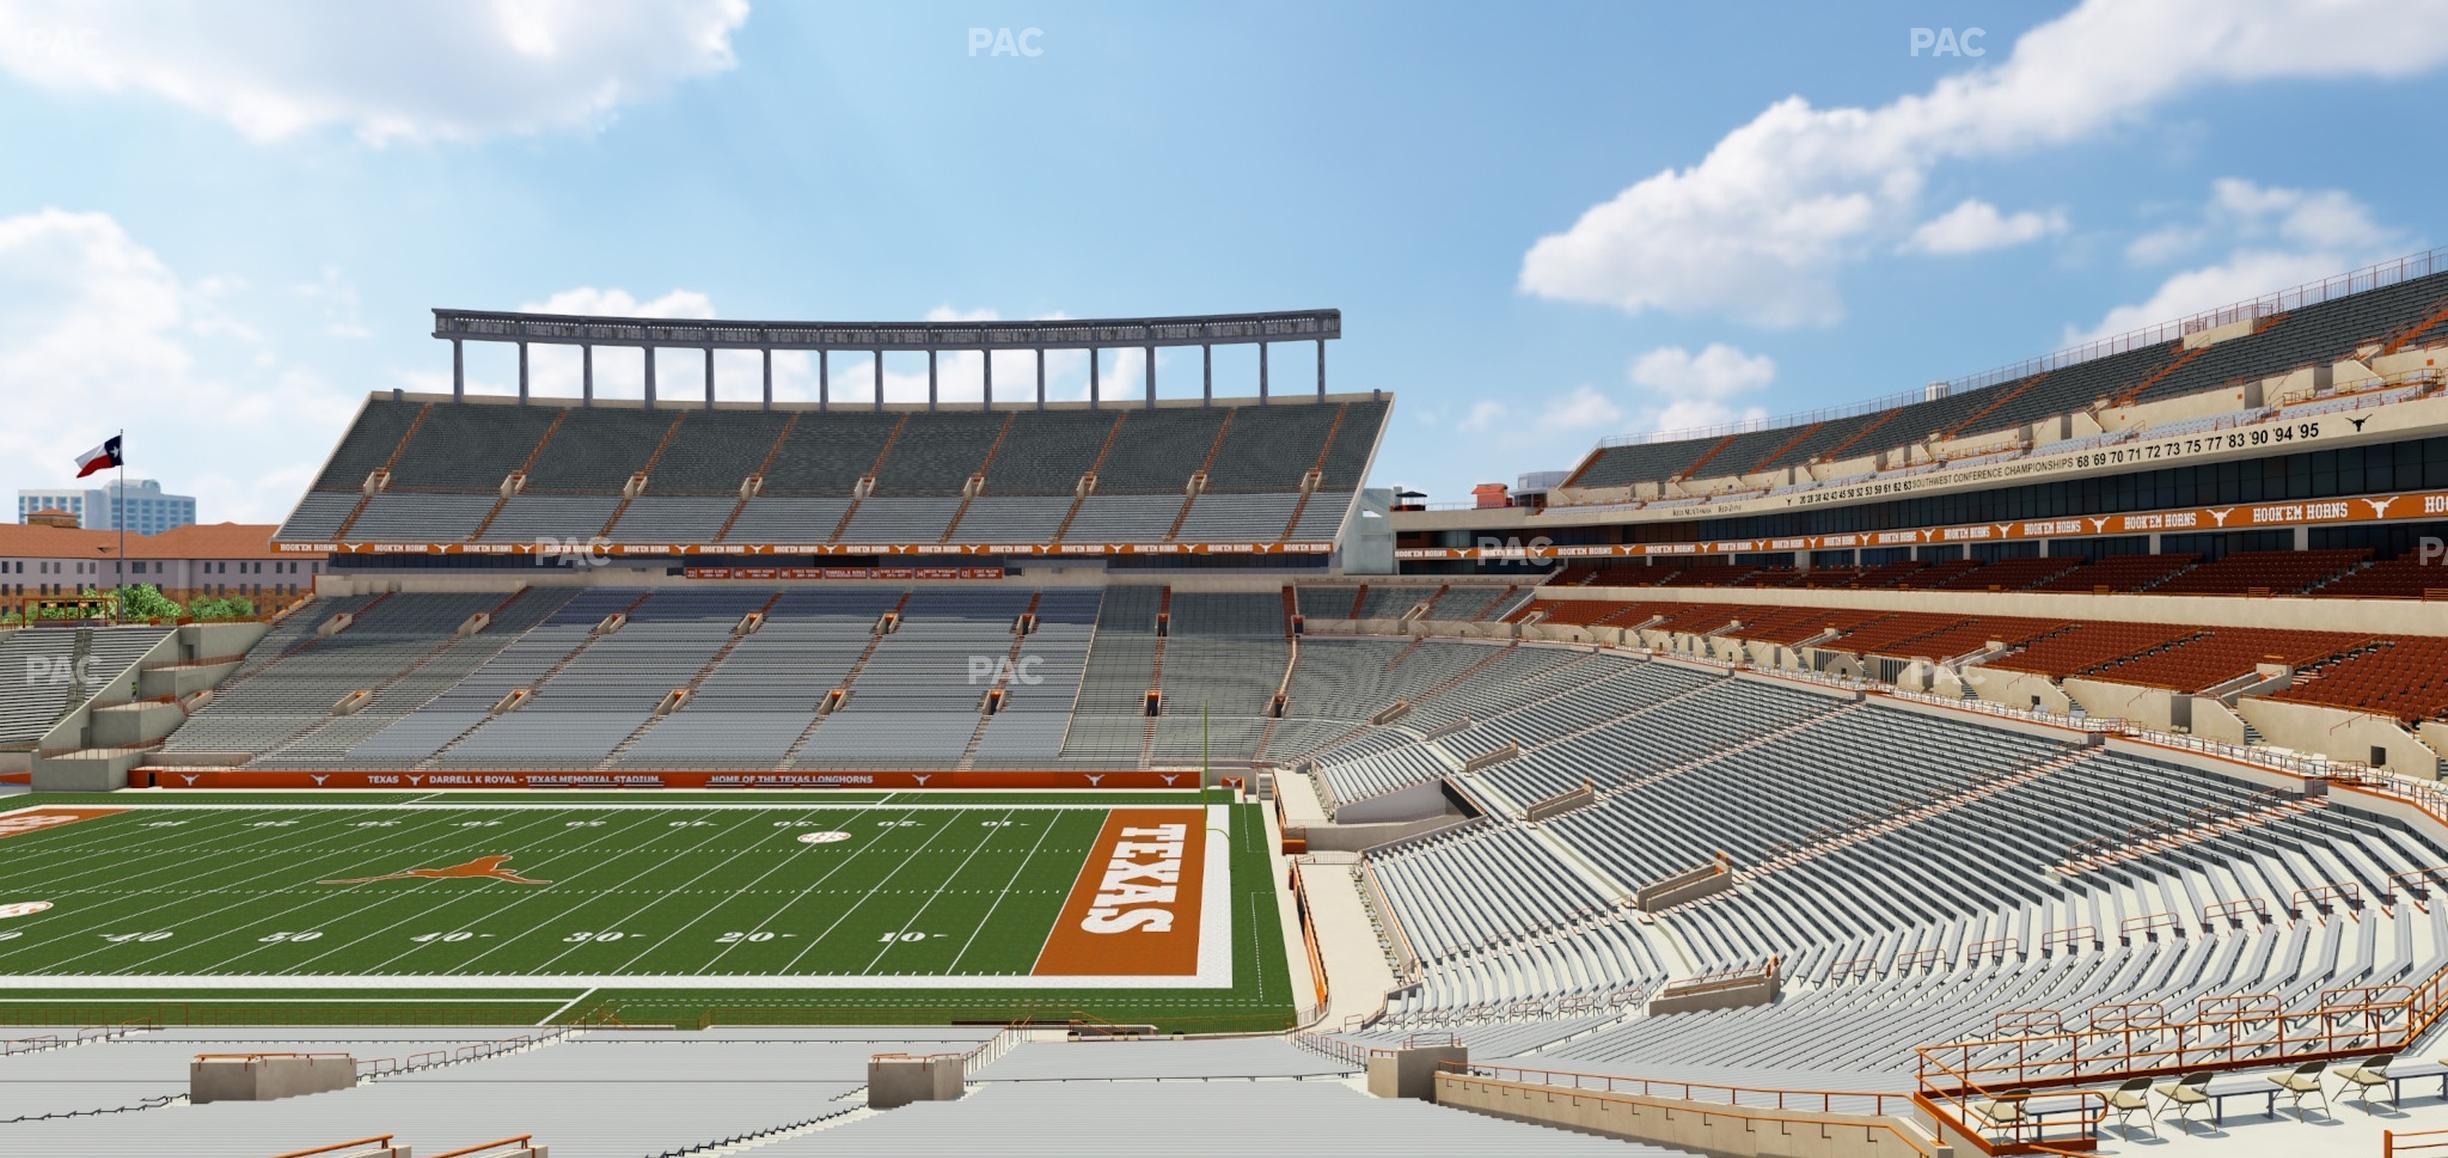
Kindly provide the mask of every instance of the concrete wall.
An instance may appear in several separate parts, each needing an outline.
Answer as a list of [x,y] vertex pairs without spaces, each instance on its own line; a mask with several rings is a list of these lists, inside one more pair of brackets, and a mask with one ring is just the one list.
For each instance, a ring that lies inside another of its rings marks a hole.
[[[2153,730],[2180,731],[2190,727],[2189,697],[2180,697],[2169,691],[2132,685],[2075,678],[2061,681],[2065,692],[2082,705],[2091,716],[2122,719]],[[2184,713],[2178,711],[2179,699],[2186,700]]]
[[1877,1116],[1759,1109],[1524,1083],[1445,1073],[1435,1077],[1438,1104],[1513,1120],[1706,1154],[1768,1158],[1950,1158],[1954,1151],[1914,1132],[1914,1128],[1895,1119]]
[[312,1055],[224,1056],[199,1056],[191,1063],[190,1100],[197,1105],[217,1101],[262,1101],[351,1088],[357,1084],[354,1058],[345,1055],[319,1054]]
[[890,1109],[916,1102],[958,1100],[965,1092],[965,1069],[963,1059],[957,1055],[878,1055],[871,1058],[868,1068],[868,1106],[874,1109]]
[[2163,623],[2448,636],[2448,601],[2180,595],[1757,588],[1658,588],[1542,587],[1537,597],[1552,601],[1579,599],[1795,607],[1820,607],[2122,622]]
[[2246,697],[2238,700],[2237,711],[2261,733],[2267,744],[2359,763],[2371,760],[2375,746],[2385,751],[2385,766],[2403,775],[2435,778],[2440,755],[2393,718],[2339,708]]

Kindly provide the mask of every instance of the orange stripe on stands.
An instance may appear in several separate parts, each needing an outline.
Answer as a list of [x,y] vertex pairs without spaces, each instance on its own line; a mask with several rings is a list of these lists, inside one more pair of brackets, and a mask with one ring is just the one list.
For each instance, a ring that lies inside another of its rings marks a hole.
[[1204,809],[1123,809],[1110,811],[1032,972],[1038,976],[1134,975],[1149,976],[1187,976],[1197,974],[1205,839]]

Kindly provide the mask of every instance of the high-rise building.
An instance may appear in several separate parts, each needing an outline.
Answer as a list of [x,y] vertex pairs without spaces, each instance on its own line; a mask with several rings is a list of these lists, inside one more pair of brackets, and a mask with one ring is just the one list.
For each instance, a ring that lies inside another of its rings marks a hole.
[[196,523],[196,500],[191,496],[167,494],[157,480],[131,479],[124,484],[112,479],[98,489],[39,489],[18,491],[18,522],[25,524],[36,511],[59,510],[75,516],[83,529],[119,531],[123,517],[126,530],[132,534],[156,534]]

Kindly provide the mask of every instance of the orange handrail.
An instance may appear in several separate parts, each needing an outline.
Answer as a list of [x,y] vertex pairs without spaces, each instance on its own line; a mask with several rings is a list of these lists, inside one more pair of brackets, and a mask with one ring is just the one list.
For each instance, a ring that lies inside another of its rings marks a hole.
[[523,1134],[477,1145],[431,1155],[429,1158],[465,1158],[488,1151],[513,1146],[533,1150],[532,1135]]
[[272,1156],[272,1158],[311,1158],[311,1156],[328,1154],[354,1148],[376,1146],[393,1148],[393,1135],[385,1134],[346,1141],[319,1147],[288,1152]]
[[2382,1158],[2392,1158],[2399,1154],[2448,1149],[2448,1130],[2437,1130],[2403,1133],[2390,1130],[2383,1130]]

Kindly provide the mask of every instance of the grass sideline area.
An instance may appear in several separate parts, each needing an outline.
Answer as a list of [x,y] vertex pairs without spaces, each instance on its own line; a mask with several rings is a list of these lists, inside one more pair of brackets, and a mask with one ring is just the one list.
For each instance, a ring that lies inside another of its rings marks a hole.
[[[1028,973],[1111,805],[1190,809],[1227,793],[483,792],[448,794],[370,794],[130,793],[10,797],[7,807],[125,808],[129,811],[8,838],[0,850],[0,903],[55,899],[54,911],[0,922],[0,974],[18,978],[0,1002],[0,1024],[364,1024],[527,1025],[607,1020],[636,1025],[1108,1022],[1195,1032],[1282,1030],[1294,1016],[1263,813],[1255,804],[1232,805],[1228,854],[1232,984],[1223,988],[1015,987],[995,980]],[[443,879],[374,880],[406,864],[459,864],[512,849],[502,870],[563,886]],[[284,973],[390,975],[407,968],[464,982],[439,988],[278,986]],[[144,974],[264,978],[272,988],[146,987]],[[563,972],[603,976],[601,988],[520,983]],[[43,986],[45,976],[127,979],[109,989]],[[798,835],[837,832],[852,836],[807,846]],[[43,922],[72,914],[75,923],[35,937]],[[860,976],[901,979],[893,986],[859,984]]]

